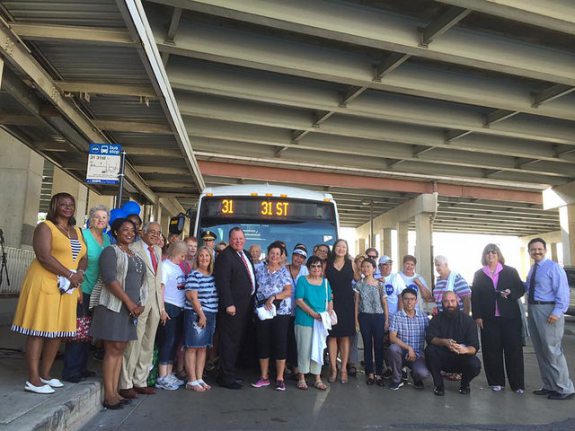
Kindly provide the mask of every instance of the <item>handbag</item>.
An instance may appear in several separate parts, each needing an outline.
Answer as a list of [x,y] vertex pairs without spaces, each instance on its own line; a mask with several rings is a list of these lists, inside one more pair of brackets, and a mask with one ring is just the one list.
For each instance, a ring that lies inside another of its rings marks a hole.
[[67,337],[63,340],[66,342],[91,342],[92,338],[90,334],[90,329],[92,317],[88,315],[82,316],[76,318],[77,325],[76,323],[76,335],[72,337]]
[[330,318],[330,322],[332,326],[336,325],[338,322],[337,314],[336,314],[335,310],[328,310],[328,292],[327,279],[324,279],[324,282],[326,294],[326,304],[325,308],[328,313]]

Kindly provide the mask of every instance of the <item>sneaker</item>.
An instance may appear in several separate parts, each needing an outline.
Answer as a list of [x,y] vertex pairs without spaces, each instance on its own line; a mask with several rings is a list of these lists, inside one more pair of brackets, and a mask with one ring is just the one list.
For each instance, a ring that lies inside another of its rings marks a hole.
[[402,381],[407,382],[408,380],[408,374],[406,369],[404,368],[402,371]]
[[520,395],[524,394],[524,389],[518,389],[514,391],[516,392],[514,393],[516,393]]
[[285,391],[286,389],[284,380],[276,380],[275,390],[278,391]]
[[499,392],[503,390],[504,388],[503,386],[497,385],[494,385],[490,386],[490,387],[493,392]]
[[403,381],[398,382],[400,383],[392,383],[389,385],[389,389],[395,391],[396,391],[404,385]]
[[392,376],[392,370],[388,368],[383,374],[382,377],[385,379],[390,379]]
[[186,382],[182,380],[181,380],[174,374],[170,374],[166,376],[166,379],[171,383],[177,386],[181,386],[185,384]]
[[168,376],[165,376],[158,379],[155,385],[156,388],[165,390],[172,391],[178,390],[179,386],[176,385],[171,382],[167,377]]
[[251,386],[255,388],[259,388],[266,387],[270,385],[270,383],[269,379],[260,379],[256,382],[251,384]]

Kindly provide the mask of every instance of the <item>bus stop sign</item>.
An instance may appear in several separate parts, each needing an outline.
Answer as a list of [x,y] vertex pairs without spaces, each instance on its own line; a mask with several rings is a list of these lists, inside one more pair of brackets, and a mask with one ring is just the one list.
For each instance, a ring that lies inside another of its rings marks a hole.
[[119,183],[119,177],[121,166],[121,159],[122,147],[118,144],[90,144],[87,171],[86,182],[90,184],[112,184],[114,185]]

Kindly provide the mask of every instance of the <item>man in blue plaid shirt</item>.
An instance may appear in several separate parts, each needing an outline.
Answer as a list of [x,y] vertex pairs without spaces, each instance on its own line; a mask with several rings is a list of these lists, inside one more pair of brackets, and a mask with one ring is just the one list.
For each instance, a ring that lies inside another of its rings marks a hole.
[[394,315],[389,329],[391,346],[389,350],[388,359],[392,372],[392,377],[390,387],[391,390],[398,390],[403,384],[401,379],[402,375],[402,367],[406,366],[410,368],[414,387],[421,390],[424,386],[422,380],[430,376],[424,358],[424,350],[426,331],[429,321],[426,315],[416,309],[417,301],[417,292],[411,288],[405,288],[401,294],[401,298],[403,309],[399,311]]

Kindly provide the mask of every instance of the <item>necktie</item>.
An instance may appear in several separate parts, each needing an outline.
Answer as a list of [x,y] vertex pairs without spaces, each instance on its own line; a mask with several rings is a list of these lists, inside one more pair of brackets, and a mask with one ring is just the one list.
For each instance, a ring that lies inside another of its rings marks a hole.
[[154,271],[155,274],[157,271],[158,264],[153,246],[151,244],[148,248],[148,249],[150,253],[152,264]]
[[532,305],[535,301],[534,295],[535,291],[535,279],[538,266],[536,262],[533,267],[533,271],[532,271],[529,283],[528,303]]
[[243,263],[246,268],[246,270],[250,279],[252,289],[251,289],[253,294],[254,289],[254,285],[249,265],[243,252],[239,252],[239,254]]

